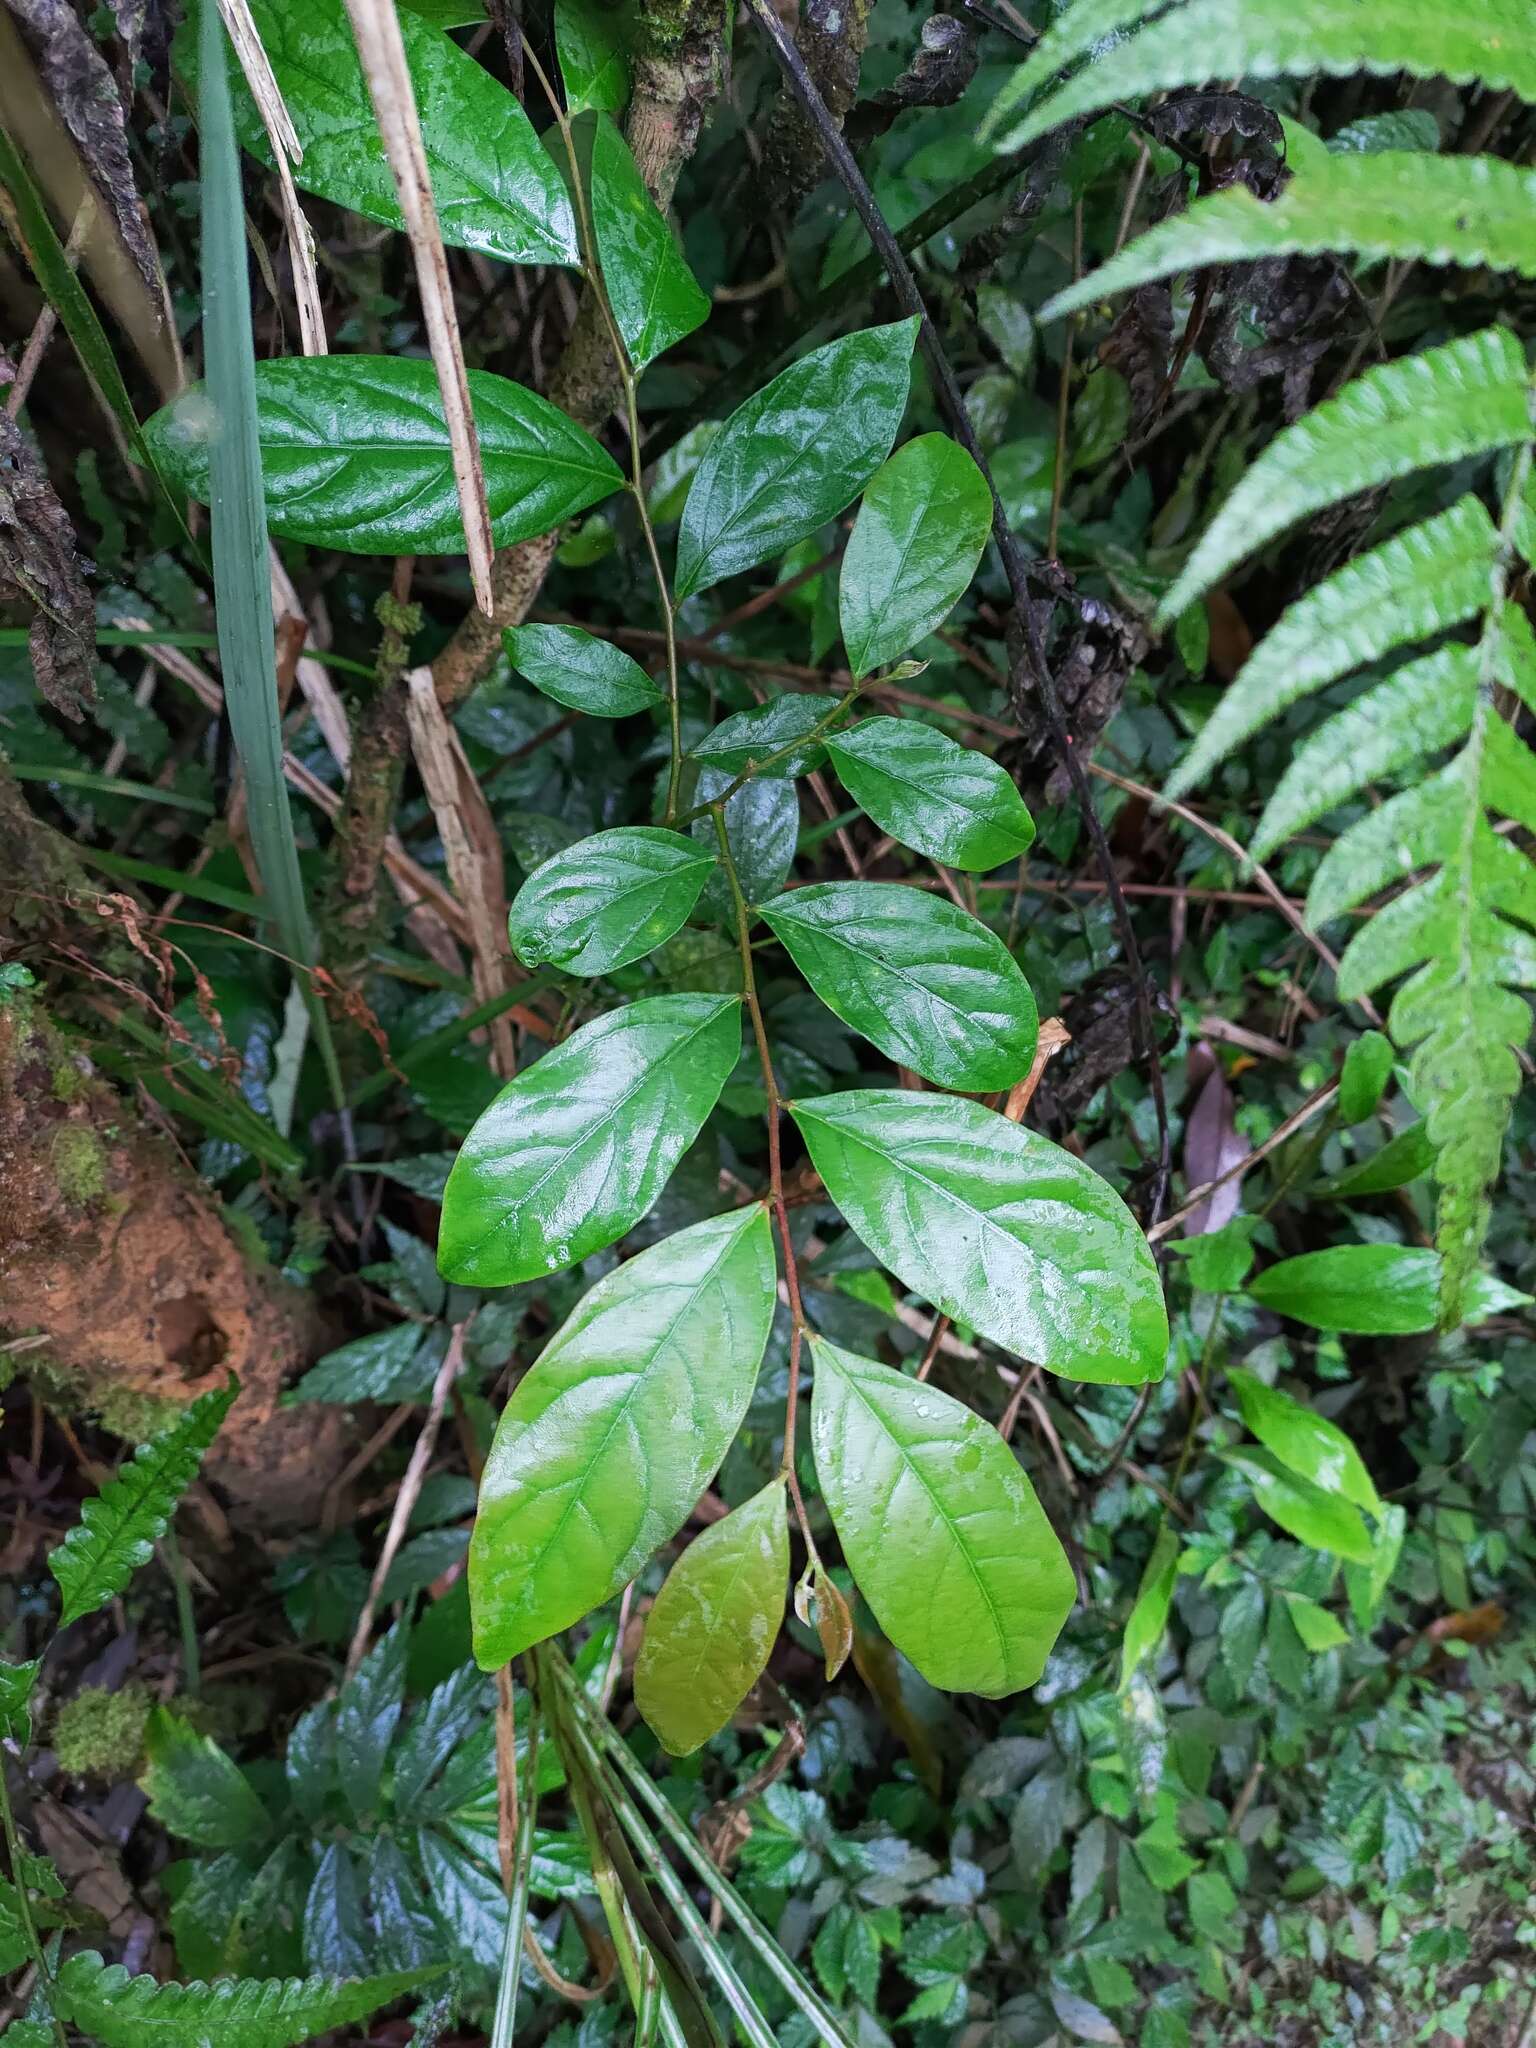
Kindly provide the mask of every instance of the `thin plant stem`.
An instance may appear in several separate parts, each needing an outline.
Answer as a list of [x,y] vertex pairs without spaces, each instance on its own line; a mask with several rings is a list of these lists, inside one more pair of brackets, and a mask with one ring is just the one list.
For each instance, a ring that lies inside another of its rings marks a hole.
[[734,908],[746,1003],[760,1060],[766,1097],[769,1164],[769,1200],[779,1231],[785,1269],[785,1281],[792,1321],[786,1399],[782,1466],[808,1553],[821,1568],[794,1468],[801,1357],[806,1324],[783,1184],[781,1145],[782,1104],[756,985],[750,936],[751,914],[742,891],[725,823],[723,801],[710,804],[723,869]]
[[69,2048],[62,2022],[54,2010],[52,1973],[33,1918],[23,1862],[23,1852],[11,1802],[6,1764],[6,1746],[0,1747],[0,1827],[3,1831],[16,1897],[16,1905],[27,1950],[46,1992],[55,2036],[60,2048]]
[[526,1924],[537,1802],[540,1724],[537,1701],[531,1699],[528,1723],[526,1780],[518,1820],[506,1933],[504,1939],[497,1997],[489,2048],[512,2048],[521,1968],[520,1959]]
[[865,685],[857,682],[816,724],[805,733],[757,760],[752,761],[715,797],[696,805],[675,822],[679,831],[718,806],[723,806],[751,781],[791,754],[818,742],[857,701]]
[[630,446],[631,469],[630,488],[655,583],[665,645],[670,736],[670,758],[664,823],[671,827],[677,812],[683,755],[681,734],[680,689],[675,607],[646,500],[636,377],[627,347],[612,310],[601,271],[585,185],[582,179],[569,117],[533,49],[525,41],[524,54],[551,107],[569,166],[585,282],[603,322],[622,389]]
[[[1047,554],[1052,560],[1058,557],[1060,526],[1067,470],[1071,387],[1075,363],[1075,345],[1077,320],[1068,321],[1064,342],[1059,385],[1056,423],[1055,460],[1048,527]],[[1073,283],[1081,277],[1083,246],[1083,204],[1077,200],[1073,216]]]
[[182,1653],[184,1690],[192,1699],[199,1696],[201,1685],[200,1647],[185,1564],[173,1527],[168,1526],[162,1541],[162,1554],[175,1596]]

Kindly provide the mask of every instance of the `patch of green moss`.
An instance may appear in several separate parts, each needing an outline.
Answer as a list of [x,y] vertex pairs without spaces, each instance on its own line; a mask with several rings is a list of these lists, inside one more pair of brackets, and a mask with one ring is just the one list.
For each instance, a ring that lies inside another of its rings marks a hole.
[[67,1364],[45,1351],[22,1353],[19,1367],[53,1405],[67,1412],[94,1416],[113,1434],[136,1446],[163,1432],[185,1411],[182,1404],[129,1388],[94,1389],[80,1370]]
[[87,1077],[76,1057],[67,1054],[54,1061],[51,1072],[51,1087],[56,1100],[66,1103],[72,1103],[82,1098],[87,1090]]
[[100,1141],[92,1129],[82,1124],[63,1124],[54,1136],[52,1147],[53,1168],[60,1192],[66,1201],[82,1207],[102,1198],[106,1191],[106,1172],[105,1155]]
[[115,1692],[88,1686],[59,1708],[51,1739],[62,1770],[72,1776],[97,1776],[114,1781],[132,1776],[140,1762],[152,1697],[148,1687],[132,1681]]

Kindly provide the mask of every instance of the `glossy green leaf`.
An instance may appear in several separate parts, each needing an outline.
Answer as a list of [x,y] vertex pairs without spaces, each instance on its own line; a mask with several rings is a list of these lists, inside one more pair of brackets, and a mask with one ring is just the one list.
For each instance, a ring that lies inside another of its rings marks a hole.
[[498,1668],[518,1652],[572,1624],[623,1586],[653,1551],[677,1532],[722,1459],[751,1398],[776,1304],[774,1250],[767,1212],[757,1204],[692,1226],[645,1251],[594,1285],[518,1385],[499,1422],[483,1477],[469,1563],[476,1660],[486,1669]]
[[818,1479],[854,1578],[887,1635],[932,1685],[999,1698],[1036,1682],[1076,1595],[1069,1563],[1020,1465],[994,1429],[966,1406],[931,1386],[815,1338],[812,1438]]
[[706,447],[690,486],[680,529],[675,589],[680,600],[777,555],[844,510],[890,452],[906,406],[917,319],[909,319],[856,332],[808,353],[742,404]]
[[[268,525],[275,535],[354,553],[461,554],[465,545],[447,431],[434,367],[424,359],[382,356],[279,358],[256,366],[258,423]],[[496,546],[543,533],[620,487],[622,474],[600,445],[549,401],[504,378],[472,369],[468,377]],[[200,386],[153,415],[143,430],[159,464],[189,495],[207,502],[211,413]]]
[[528,879],[512,904],[509,925],[512,947],[530,968],[549,961],[575,975],[604,974],[643,957],[679,930],[689,916],[716,861],[690,838],[662,828],[626,827],[595,834],[547,860]]
[[991,531],[992,499],[983,475],[969,454],[944,434],[932,433],[913,439],[890,457],[869,483],[841,566],[839,598],[842,633],[853,676],[860,678],[907,652],[941,623],[968,588]]
[[913,720],[878,716],[827,738],[827,750],[847,791],[874,822],[905,846],[967,872],[985,872],[1021,855],[1034,840],[1034,823],[1011,777],[992,760]]
[[634,1675],[635,1704],[667,1750],[674,1755],[690,1754],[724,1727],[762,1673],[781,1625],[788,1587],[789,1555],[786,1486],[780,1475],[759,1492],[694,1538],[673,1566],[651,1610]]
[[946,1088],[977,1093],[1006,1089],[1028,1072],[1035,1050],[1039,1025],[1035,1001],[1023,974],[999,938],[977,919],[945,898],[902,884],[849,882],[814,885],[786,892],[760,912],[822,1002],[894,1060]]
[[588,1023],[509,1083],[477,1121],[459,1152],[444,1193],[437,1260],[445,1278],[467,1284],[496,1287],[535,1278],[578,1262],[618,1240],[645,1215],[704,1122],[741,1053],[740,1003],[736,997],[673,995],[646,998]]
[[594,717],[621,718],[662,705],[666,700],[665,692],[634,659],[614,645],[578,628],[555,625],[526,625],[504,631],[503,642],[513,667],[548,698]]
[[1165,1631],[1177,1576],[1180,1542],[1177,1532],[1166,1520],[1160,1527],[1142,1575],[1137,1596],[1127,1621],[1122,1641],[1120,1688],[1123,1692],[1142,1663],[1155,1653]]
[[627,102],[630,88],[629,67],[624,41],[625,12],[600,0],[555,0],[554,13],[555,43],[568,111],[573,115],[592,109],[617,114]]
[[21,1663],[0,1660],[0,1735],[24,1747],[31,1741],[30,1697],[41,1663],[41,1657]]
[[223,1979],[216,1982],[160,1983],[148,1975],[131,1975],[121,1964],[106,1965],[98,1952],[86,1951],[69,1956],[57,1973],[55,2002],[59,2013],[101,2048],[243,2048],[291,2048],[337,2029],[349,2028],[443,1972],[435,1967],[347,1981],[321,1976],[298,1979]]
[[192,1482],[239,1389],[232,1384],[199,1397],[171,1427],[142,1445],[82,1508],[79,1521],[49,1554],[48,1565],[62,1592],[60,1628],[96,1610],[124,1589],[133,1573],[151,1557],[154,1543],[163,1536],[182,1493]]
[[[1425,1248],[1385,1244],[1339,1245],[1281,1261],[1248,1283],[1249,1297],[1275,1312],[1323,1331],[1366,1335],[1413,1334],[1435,1328],[1440,1274],[1440,1255]],[[1501,1310],[1527,1303],[1531,1298],[1485,1274],[1477,1274],[1467,1290],[1465,1313],[1468,1323],[1481,1321]]]
[[396,1402],[424,1394],[430,1386],[437,1363],[424,1339],[423,1327],[414,1321],[402,1321],[343,1345],[321,1357],[284,1398],[286,1403],[321,1401],[345,1403],[364,1401]]
[[[555,165],[515,96],[437,27],[404,10],[399,23],[415,91],[440,230],[446,244],[471,248],[509,262],[579,266],[579,254],[571,202]],[[251,11],[304,154],[292,169],[297,186],[375,221],[403,229],[398,197],[343,0],[252,0]],[[246,88],[237,85],[236,118],[241,141],[263,163],[273,161],[260,115]]]
[[1340,1122],[1348,1126],[1360,1123],[1373,1114],[1390,1079],[1396,1054],[1390,1040],[1384,1033],[1372,1030],[1362,1033],[1347,1046],[1340,1078],[1337,1108]]
[[1292,1622],[1305,1647],[1314,1654],[1346,1645],[1349,1640],[1348,1632],[1331,1612],[1310,1599],[1294,1593],[1286,1593],[1286,1605]]
[[[726,800],[724,810],[727,836],[742,891],[749,901],[762,902],[782,891],[795,856],[800,823],[799,801],[792,782],[770,776],[753,778]],[[711,878],[700,901],[702,911],[734,927],[734,908],[723,873]],[[700,770],[695,795],[696,803],[707,804],[721,797],[734,778],[722,769],[707,765]],[[719,846],[712,815],[696,818],[690,829],[696,842],[714,851]]]
[[806,743],[806,735],[827,718],[833,706],[824,698],[787,693],[726,718],[692,748],[693,757],[734,778],[749,768],[772,777],[795,778],[819,766],[826,756],[821,742]]
[[1358,1199],[1391,1191],[1408,1185],[1431,1169],[1436,1155],[1425,1123],[1421,1120],[1399,1133],[1368,1158],[1317,1186],[1315,1193],[1335,1199]]
[[1148,1243],[1121,1200],[1093,1170],[1046,1139],[971,1101],[903,1091],[863,1090],[790,1104],[816,1169],[855,1233],[900,1280],[946,1313],[1023,1356],[1069,1378],[1129,1384],[1162,1377],[1169,1335],[1161,1288]]
[[638,371],[709,318],[710,301],[696,281],[667,222],[646,187],[628,147],[611,120],[600,114],[596,120],[590,163],[590,204],[593,234],[608,300],[634,369]]
[[145,1739],[147,1766],[143,1781],[153,1814],[172,1834],[206,1848],[233,1848],[261,1842],[270,1831],[266,1811],[245,1775],[218,1743],[163,1707],[156,1707],[149,1717]]
[[1330,1552],[1358,1563],[1370,1563],[1373,1551],[1370,1535],[1358,1512],[1338,1495],[1325,1492],[1291,1470],[1268,1450],[1247,1449],[1218,1451],[1217,1456],[1246,1476],[1262,1509],[1289,1534],[1312,1549]]
[[1247,1427],[1280,1461],[1324,1491],[1337,1494],[1379,1520],[1383,1512],[1381,1500],[1355,1446],[1346,1433],[1327,1418],[1242,1368],[1230,1367],[1227,1375]]

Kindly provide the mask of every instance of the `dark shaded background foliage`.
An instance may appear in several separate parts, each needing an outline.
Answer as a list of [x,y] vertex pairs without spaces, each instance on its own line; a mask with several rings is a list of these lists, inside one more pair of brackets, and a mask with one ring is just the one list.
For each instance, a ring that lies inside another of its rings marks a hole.
[[[826,1688],[810,1630],[794,1622],[737,1727],[685,1764],[654,1759],[662,1787],[866,2042],[995,2044],[1524,2042],[1532,2008],[1532,1329],[1517,1310],[1446,1341],[1309,1336],[1174,1247],[1165,1266],[1175,1331],[1168,1378],[1150,1392],[1008,1381],[958,1332],[937,1355],[940,1381],[1015,1430],[1083,1594],[1041,1686],[1001,1706],[939,1697],[858,1613],[854,1663]],[[298,1429],[347,1428],[353,1484],[253,1525],[216,1472],[127,1600],[69,1632],[47,1671],[41,1750],[12,1777],[33,1844],[58,1870],[57,1923],[160,1975],[455,1962],[461,1995],[417,2038],[476,2041],[500,1942],[489,1685],[468,1670],[462,1558],[475,1474],[507,1373],[607,1263],[480,1303],[449,1427],[381,1597],[397,1625],[332,1700],[424,1394],[469,1297],[444,1289],[429,1251],[447,1158],[494,1088],[483,1046],[453,1032],[465,995],[337,860],[302,806],[300,862],[325,923],[360,1168],[350,1171],[313,1062],[295,1077],[285,972],[250,941],[223,727],[128,648],[76,678],[18,631],[0,655],[0,744],[31,780],[0,779],[7,1028],[45,1031],[55,1200],[93,1235],[124,1169],[171,1172],[174,1146],[219,1193],[206,1219],[306,1297],[288,1359],[307,1365]],[[1140,124],[1113,114],[998,171],[973,130],[1016,58],[1011,8],[929,18],[898,1],[846,13],[808,3],[813,60],[893,226],[923,222],[914,258],[1020,538],[1061,561],[1046,639],[1076,740],[1107,772],[1095,793],[1148,962],[1181,1189],[1208,1181],[1333,1077],[1362,1020],[1335,1007],[1325,965],[1208,827],[1244,836],[1318,706],[1263,734],[1185,816],[1149,798],[1251,643],[1319,573],[1476,480],[1436,471],[1312,525],[1160,644],[1145,623],[1198,522],[1272,433],[1369,356],[1528,314],[1526,287],[1417,269],[1351,280],[1327,257],[1141,291],[1081,325],[1035,330],[1028,310],[1141,223],[1236,179],[1265,195],[1283,175],[1282,113],[1345,146],[1529,149],[1531,115],[1502,96],[1376,79],[1173,96]],[[697,434],[805,339],[896,314],[844,203],[746,28],[674,200],[686,251],[716,311],[642,386],[657,521],[675,516]],[[1070,1038],[1031,1114],[1145,1205],[1159,1142],[1130,984],[1100,874],[1036,713],[1005,694],[1007,589],[993,558],[908,687],[1017,773],[1041,828],[1026,874],[981,900]],[[56,589],[44,616],[138,617],[171,635],[208,632],[203,568],[103,437],[78,362],[54,340],[6,463],[19,493],[35,459],[55,484],[92,566],[3,555],[10,583]],[[12,1655],[29,1655],[53,1591],[38,1566],[115,1450],[102,1422],[138,1435],[161,1413],[165,1374],[106,1382],[7,1300],[4,1616]],[[505,851],[508,893],[547,854],[604,825],[649,821],[666,748],[649,722],[564,718],[501,665],[455,715]],[[1339,1604],[1332,1562],[1283,1537],[1211,1449],[1239,1434],[1222,1366],[1235,1360],[1292,1384],[1350,1431],[1408,1534],[1380,1606]],[[290,547],[287,567],[385,764],[404,758],[386,703],[391,677],[440,651],[468,601],[460,563],[405,569]],[[684,610],[688,736],[835,657],[831,527],[776,568]],[[1328,1186],[1412,1120],[1393,1083],[1368,1117],[1310,1123],[1242,1183],[1261,1250],[1428,1241],[1425,1180],[1343,1201]],[[198,303],[194,155],[154,6],[90,19],[105,65],[134,96],[127,143],[190,352]],[[395,353],[424,347],[402,241],[311,200],[333,345]],[[911,1359],[928,1327],[804,1186],[795,1213],[817,1326],[860,1350]],[[572,316],[563,277],[451,259],[470,360],[543,388]],[[538,607],[657,654],[640,536],[622,509],[564,535]],[[754,784],[759,858],[811,878],[898,873],[906,857],[815,784]],[[760,1093],[745,1067],[636,1243],[708,1214],[762,1179]],[[582,1852],[551,1775],[533,1918],[558,1971],[590,1980]],[[868,1051],[772,968],[764,987],[787,1082],[819,1089],[868,1065]],[[1120,1634],[1166,1504],[1186,1543],[1167,1639],[1123,1691]],[[260,355],[294,347],[286,255],[269,180],[248,164]],[[1530,1285],[1529,1110],[1518,1108],[1490,1251],[1507,1281]],[[777,1460],[785,1362],[781,1332],[718,1497],[742,1500]],[[734,987],[732,944],[703,922],[614,983]],[[619,1999],[577,2008],[529,1975],[526,2038],[585,2044],[629,2038]],[[188,1384],[221,1368],[220,1324],[193,1320],[161,1347]],[[433,813],[407,771],[393,823],[416,859],[441,866]],[[607,1614],[577,1654],[594,1686],[634,1644]],[[582,1014],[576,983],[530,998],[546,1029]],[[1305,836],[1271,870],[1299,898],[1319,852]],[[322,783],[337,771],[300,710],[290,744]],[[21,344],[35,309],[12,269],[6,340]],[[169,810],[101,778],[169,788],[208,810]],[[650,1759],[620,1675],[614,1712]],[[36,5],[15,10],[35,35],[66,33]],[[401,2043],[412,2029],[390,2020],[352,2038]],[[548,59],[545,10],[529,7],[525,30]],[[461,32],[504,72],[500,37]],[[936,423],[920,379],[909,424]]]

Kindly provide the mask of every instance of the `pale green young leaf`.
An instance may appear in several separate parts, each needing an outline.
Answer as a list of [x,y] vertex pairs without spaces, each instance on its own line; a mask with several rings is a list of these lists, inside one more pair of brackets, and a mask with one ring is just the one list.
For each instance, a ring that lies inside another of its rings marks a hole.
[[1370,1628],[1378,1617],[1381,1604],[1397,1566],[1407,1528],[1407,1513],[1401,1505],[1394,1504],[1387,1507],[1375,1531],[1371,1559],[1369,1565],[1345,1564],[1344,1575],[1352,1613],[1359,1628]]
[[877,716],[827,738],[827,750],[848,793],[874,822],[906,846],[966,872],[985,872],[1021,855],[1034,840],[1034,823],[1011,777],[995,762],[914,720]]
[[[1481,82],[1536,100],[1536,43],[1519,0],[1490,0],[1474,14],[1455,14],[1429,0],[1357,0],[1343,13],[1332,0],[1191,0],[1136,28],[1140,18],[1154,11],[1148,0],[1077,0],[1051,26],[990,107],[981,132],[1000,150],[1015,151],[1054,127],[1109,108],[1114,102],[1207,82],[1214,76],[1254,80],[1367,72]],[[1043,98],[1039,97],[1072,59],[1093,51],[1092,61]]]
[[708,851],[680,833],[654,827],[622,827],[589,836],[544,862],[528,878],[512,904],[509,925],[512,948],[529,968],[549,961],[574,975],[609,973],[646,955],[680,929],[691,913],[715,861]]
[[759,1492],[694,1538],[673,1566],[652,1607],[634,1675],[635,1702],[643,1717],[671,1755],[689,1755],[723,1728],[761,1675],[781,1625],[788,1586],[789,1552],[785,1482],[780,1474]]
[[[1280,1261],[1249,1282],[1246,1292],[1264,1307],[1319,1330],[1366,1335],[1398,1335],[1424,1332],[1435,1328],[1440,1286],[1440,1254],[1422,1247],[1385,1244],[1343,1244]],[[1481,1321],[1503,1309],[1521,1306],[1531,1298],[1488,1275],[1475,1275],[1466,1295],[1467,1320]]]
[[598,258],[609,303],[633,367],[637,372],[708,319],[711,303],[694,278],[669,225],[646,186],[625,141],[609,118],[599,113],[592,141],[589,202]]
[[1406,664],[1325,721],[1297,747],[1264,812],[1252,844],[1253,858],[1263,860],[1327,813],[1344,805],[1366,784],[1394,777],[1464,739],[1474,719],[1482,668],[1477,649],[1453,643]]
[[1498,536],[1481,502],[1469,494],[1448,509],[1356,557],[1291,605],[1247,660],[1168,782],[1168,793],[1176,797],[1202,780],[1218,760],[1296,701],[1396,648],[1450,630],[1479,613],[1487,605]]
[[678,548],[675,594],[681,600],[779,554],[843,511],[884,460],[894,442],[906,406],[917,321],[911,317],[886,326],[860,330],[808,353],[743,403],[708,444],[693,477],[683,512]]
[[646,1250],[592,1287],[519,1384],[502,1414],[483,1477],[469,1561],[475,1654],[483,1669],[496,1669],[518,1652],[569,1626],[620,1589],[657,1547],[675,1535],[724,1456],[750,1400],[776,1303],[773,1243],[766,1210],[755,1204],[693,1226]]
[[1120,1688],[1123,1693],[1138,1669],[1156,1651],[1165,1631],[1177,1576],[1180,1543],[1177,1531],[1166,1521],[1161,1525],[1145,1566],[1134,1603],[1126,1623],[1122,1644]]
[[303,1979],[222,1979],[217,1982],[160,1983],[148,1975],[133,1976],[120,1965],[106,1965],[99,1954],[89,1951],[69,1956],[56,1975],[56,2002],[61,2015],[103,2048],[252,2048],[294,2048],[332,2030],[352,2026],[443,1973],[436,1966],[349,1981],[320,1976]]
[[[447,428],[433,364],[420,358],[357,355],[275,359],[257,365],[255,394],[267,523],[274,534],[350,553],[457,554],[466,548]],[[621,487],[621,472],[597,442],[551,402],[509,380],[481,370],[467,372],[495,545],[499,547],[545,532]],[[209,395],[196,387],[149,419],[144,434],[163,470],[194,498],[209,500],[211,446],[218,447]]]
[[901,1281],[946,1313],[1020,1355],[1068,1378],[1128,1384],[1162,1377],[1169,1332],[1160,1283],[1147,1242],[1124,1204],[1095,1172],[1052,1142],[971,1101],[905,1091],[864,1089],[789,1105],[822,1181],[856,1234]]
[[1318,508],[1432,464],[1444,464],[1521,441],[1530,433],[1525,353],[1513,333],[1498,327],[1483,329],[1429,350],[1367,370],[1272,441],[1225,500],[1160,609],[1160,618],[1170,621],[1253,551]]
[[444,1193],[438,1250],[439,1268],[450,1281],[500,1287],[560,1270],[617,1241],[646,1214],[713,1107],[741,1051],[740,1001],[733,996],[672,995],[645,998],[584,1025],[507,1085],[473,1126],[456,1160]]
[[95,1497],[84,1502],[78,1523],[49,1554],[48,1565],[62,1592],[61,1627],[97,1610],[126,1586],[133,1573],[151,1557],[154,1543],[164,1534],[180,1496],[196,1476],[204,1455],[239,1391],[233,1381],[227,1388],[201,1395],[171,1427],[140,1447]]
[[554,0],[555,45],[569,114],[592,110],[618,114],[626,104],[630,89],[629,63],[624,40],[626,21],[623,9],[604,4],[604,0]]
[[979,1093],[1006,1089],[1029,1071],[1039,1030],[1036,1006],[1027,981],[999,937],[968,912],[934,894],[897,884],[848,882],[815,884],[787,892],[759,911],[816,993],[833,1012],[898,1063],[951,1090]]
[[969,585],[991,532],[992,502],[986,480],[969,454],[944,434],[930,433],[913,439],[889,458],[868,484],[840,570],[839,601],[842,632],[852,674],[858,679],[901,656],[942,623]]
[[[421,119],[423,139],[442,240],[514,263],[579,266],[579,254],[571,202],[556,167],[515,96],[437,27],[409,11],[401,11],[401,32]],[[297,186],[389,227],[404,228],[397,192],[343,0],[252,0],[251,12],[304,154],[292,169]],[[236,111],[241,142],[260,161],[271,164],[271,150],[258,109],[243,84],[236,88]]]
[[1289,1469],[1268,1450],[1219,1450],[1216,1455],[1246,1477],[1262,1509],[1288,1533],[1310,1548],[1331,1553],[1358,1563],[1369,1563],[1372,1555],[1371,1537],[1357,1510],[1339,1496],[1325,1492]]
[[636,661],[613,644],[577,628],[555,625],[525,625],[503,631],[503,643],[514,668],[546,696],[590,716],[620,718],[663,705],[666,694]]
[[819,1482],[852,1573],[886,1634],[933,1686],[1001,1698],[1036,1682],[1076,1595],[1072,1569],[1021,1467],[995,1430],[959,1400],[815,1337],[812,1439]]
[[1383,1504],[1352,1440],[1337,1424],[1277,1388],[1269,1386],[1249,1370],[1230,1366],[1227,1377],[1236,1395],[1244,1422],[1254,1436],[1288,1467],[1324,1491],[1338,1494],[1379,1521]]
[[1285,1596],[1290,1618],[1304,1646],[1314,1654],[1347,1645],[1349,1639],[1348,1632],[1331,1612],[1317,1603],[1299,1594],[1288,1592]]
[[211,1736],[199,1732],[179,1715],[157,1705],[149,1717],[145,1740],[147,1768],[142,1781],[154,1815],[170,1833],[207,1849],[230,1849],[259,1844],[270,1832],[266,1811],[243,1772]]

